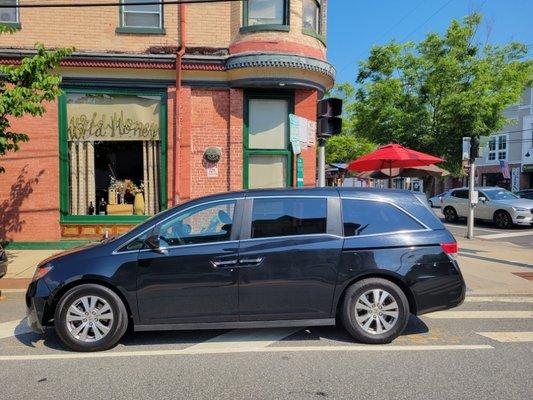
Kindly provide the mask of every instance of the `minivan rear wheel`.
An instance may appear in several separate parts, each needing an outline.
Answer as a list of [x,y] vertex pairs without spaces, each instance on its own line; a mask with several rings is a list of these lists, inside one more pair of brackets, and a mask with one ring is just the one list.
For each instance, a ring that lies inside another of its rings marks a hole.
[[55,310],[54,322],[56,333],[64,344],[72,350],[85,352],[106,350],[112,347],[122,338],[128,327],[128,315],[124,304],[117,294],[108,288],[97,284],[84,284],[75,287],[66,292],[61,298]]
[[389,343],[401,334],[407,325],[409,314],[409,306],[407,298],[401,289],[394,283],[388,280],[380,278],[368,278],[355,283],[347,289],[342,306],[341,316],[343,324],[347,331],[359,342],[373,344],[380,344]]

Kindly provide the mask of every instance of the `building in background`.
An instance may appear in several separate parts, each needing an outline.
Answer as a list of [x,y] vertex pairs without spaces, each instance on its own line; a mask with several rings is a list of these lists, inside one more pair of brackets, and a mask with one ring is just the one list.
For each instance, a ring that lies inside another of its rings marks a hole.
[[[493,135],[483,152],[483,157],[476,160],[477,184],[484,186],[501,186],[514,192],[519,190],[533,187],[533,89],[529,87],[524,90],[520,103],[509,107],[505,111],[505,116],[511,120],[499,133]],[[507,167],[509,171],[508,176],[505,170]]]
[[[334,69],[326,60],[326,0],[259,0],[181,5],[135,5],[135,0],[123,0],[121,7],[55,8],[0,8],[0,23],[16,27],[16,34],[0,36],[0,63],[18,65],[22,58],[32,55],[34,43],[40,42],[51,48],[75,46],[76,52],[61,63],[64,95],[55,102],[47,104],[47,113],[41,118],[27,117],[13,120],[12,129],[30,134],[30,141],[0,160],[7,172],[0,179],[0,240],[43,241],[121,233],[150,215],[178,203],[207,194],[247,188],[296,186],[297,177],[303,173],[303,185],[315,185],[316,166],[314,137],[303,141],[299,157],[290,150],[289,114],[308,119],[310,130],[316,118],[316,102],[334,83]],[[4,0],[1,4],[21,2],[25,0]]]

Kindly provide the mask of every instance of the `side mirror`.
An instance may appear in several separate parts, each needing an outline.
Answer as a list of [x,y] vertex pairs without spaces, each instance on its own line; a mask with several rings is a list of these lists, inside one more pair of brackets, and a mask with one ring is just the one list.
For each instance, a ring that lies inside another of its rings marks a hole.
[[145,241],[145,242],[150,249],[162,254],[166,254],[169,252],[163,247],[161,247],[161,243],[158,235],[150,235]]
[[484,203],[488,200],[484,197],[482,196],[478,198],[479,202]]

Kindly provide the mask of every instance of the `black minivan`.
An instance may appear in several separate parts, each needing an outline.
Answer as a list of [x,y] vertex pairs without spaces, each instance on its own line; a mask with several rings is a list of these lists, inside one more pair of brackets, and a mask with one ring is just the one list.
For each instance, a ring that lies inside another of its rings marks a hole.
[[356,340],[366,343],[388,343],[403,332],[410,313],[416,315],[457,306],[464,300],[465,284],[454,256],[457,251],[456,241],[430,209],[424,197],[407,191],[370,189],[305,188],[301,189],[256,190],[219,194],[193,200],[158,214],[123,235],[62,253],[39,263],[26,295],[29,325],[37,332],[42,332],[45,326],[54,325],[58,335],[66,346],[76,351],[94,351],[110,348],[118,342],[130,324],[136,330],[216,329],[332,325],[339,320]]

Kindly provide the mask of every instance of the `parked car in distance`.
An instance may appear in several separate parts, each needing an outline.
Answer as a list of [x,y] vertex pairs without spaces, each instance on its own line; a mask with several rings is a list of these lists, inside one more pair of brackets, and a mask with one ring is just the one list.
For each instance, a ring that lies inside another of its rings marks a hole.
[[29,325],[38,332],[53,324],[57,335],[68,348],[79,351],[94,351],[110,348],[118,342],[130,323],[135,330],[216,329],[332,325],[339,321],[356,340],[366,343],[388,343],[403,332],[410,314],[418,315],[459,305],[465,297],[465,284],[454,255],[457,251],[457,242],[427,205],[423,194],[394,190],[341,188],[254,190],[214,195],[190,201],[160,213],[121,236],[55,255],[40,263],[26,293]]
[[524,189],[526,190],[522,190],[518,191],[515,193],[518,197],[527,199],[532,200],[533,200],[533,189]]
[[441,193],[429,198],[428,201],[430,207],[435,208],[441,208],[442,202],[443,202],[443,198],[448,195],[450,191],[449,190],[442,193]]
[[6,275],[7,271],[7,266],[8,262],[7,255],[1,244],[0,245],[0,278],[1,278]]
[[[492,221],[500,228],[507,229],[515,225],[529,226],[533,224],[533,200],[523,199],[504,189],[499,187],[480,187],[475,189],[478,193],[478,197],[479,201],[474,210],[474,215],[476,219]],[[442,207],[443,213],[447,222],[454,222],[461,218],[466,218],[468,214],[469,204],[467,188],[459,188],[451,191],[449,195],[444,198]]]

